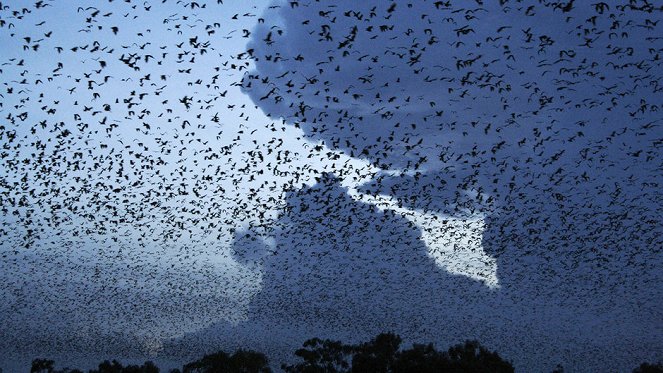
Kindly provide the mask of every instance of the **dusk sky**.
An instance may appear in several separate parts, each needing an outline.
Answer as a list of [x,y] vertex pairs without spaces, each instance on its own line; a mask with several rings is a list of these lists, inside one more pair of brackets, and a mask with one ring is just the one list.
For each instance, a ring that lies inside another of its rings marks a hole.
[[497,352],[522,372],[552,371],[558,363],[571,372],[628,371],[642,362],[663,360],[663,47],[663,3],[642,0],[597,2],[532,0],[400,1],[131,1],[0,1],[0,367],[6,372],[23,371],[34,357],[53,357],[59,364],[91,368],[102,359],[153,360],[171,368],[211,351],[252,348],[265,352],[277,368],[308,337],[361,341],[388,330],[399,334],[406,344],[430,342],[441,348],[473,338]]

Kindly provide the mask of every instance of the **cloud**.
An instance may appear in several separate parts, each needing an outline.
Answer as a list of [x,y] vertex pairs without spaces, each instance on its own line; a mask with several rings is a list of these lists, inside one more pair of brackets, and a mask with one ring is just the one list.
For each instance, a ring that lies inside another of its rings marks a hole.
[[[267,21],[255,29],[248,47],[255,60],[253,70],[244,77],[244,91],[268,114],[301,128],[307,136],[351,157],[365,159],[381,169],[370,182],[356,187],[361,193],[388,196],[406,208],[460,218],[486,215],[491,222],[485,226],[490,232],[510,232],[522,238],[499,247],[484,237],[484,245],[492,256],[533,250],[542,255],[542,243],[549,243],[554,250],[576,251],[586,255],[585,236],[603,237],[609,242],[629,241],[629,227],[650,232],[661,230],[649,217],[655,216],[656,185],[661,183],[658,129],[662,124],[656,99],[662,97],[659,50],[663,44],[650,20],[651,5],[615,4],[609,13],[595,4],[577,2],[566,8],[555,2],[500,2],[463,4],[421,1],[401,3],[339,1],[333,2],[276,2],[263,16]],[[627,251],[652,253],[653,244],[644,243]],[[605,219],[619,219],[620,229],[611,229]],[[589,220],[603,228],[592,230]],[[565,263],[569,276],[576,270]]]
[[[461,166],[473,147],[482,158],[512,159],[526,152],[545,152],[533,160],[539,165],[561,148],[575,152],[605,136],[631,119],[642,124],[656,119],[648,109],[639,112],[640,100],[655,93],[657,84],[643,84],[635,76],[646,78],[646,73],[660,64],[648,50],[652,33],[635,26],[647,17],[636,11],[620,11],[615,19],[619,27],[610,30],[612,19],[597,14],[592,4],[579,4],[568,14],[551,5],[499,5],[495,3],[463,8],[424,1],[401,3],[339,1],[335,2],[300,2],[298,7],[290,7],[285,3],[264,15],[270,21],[255,28],[250,46],[255,60],[255,70],[245,77],[244,89],[265,112],[301,127],[310,138],[325,140],[327,146],[370,161],[387,169],[409,169],[436,170],[449,165]],[[539,140],[553,134],[554,138],[536,149],[533,145]],[[494,171],[495,166],[487,165],[480,170]]]
[[[661,293],[660,276],[654,268],[663,264],[657,253],[663,231],[657,217],[660,206],[657,188],[662,183],[660,145],[661,51],[663,42],[652,20],[657,13],[645,2],[611,3],[609,11],[596,4],[524,1],[484,2],[455,2],[302,1],[274,3],[254,32],[248,48],[254,58],[253,70],[244,77],[243,89],[265,113],[302,129],[307,137],[349,157],[363,159],[380,169],[364,184],[341,182],[356,200],[375,196],[374,205],[385,203],[404,217],[410,211],[458,219],[482,216],[481,255],[494,259],[501,289],[489,305],[468,311],[487,323],[480,330],[491,330],[490,318],[511,319],[541,332],[532,339],[547,346],[550,357],[562,347],[561,338],[572,344],[605,343],[618,333],[630,341],[610,348],[625,359],[637,341],[648,339],[659,315]],[[409,244],[420,245],[425,240],[425,228],[419,228],[419,237]],[[466,288],[462,299],[475,299]],[[613,320],[624,320],[624,328],[613,324]],[[594,357],[583,356],[579,361],[590,362]]]

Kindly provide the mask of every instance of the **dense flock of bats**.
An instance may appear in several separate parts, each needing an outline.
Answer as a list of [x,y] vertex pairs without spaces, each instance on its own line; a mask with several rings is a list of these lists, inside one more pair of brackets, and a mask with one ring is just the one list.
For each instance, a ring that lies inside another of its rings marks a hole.
[[[0,266],[7,302],[0,307],[5,325],[16,325],[35,296],[52,303],[75,299],[114,305],[113,296],[125,303],[107,312],[119,320],[139,308],[161,307],[161,299],[190,296],[190,290],[226,283],[209,300],[203,320],[214,320],[215,302],[237,302],[224,310],[243,307],[236,294],[253,295],[257,290],[239,280],[248,270],[218,263],[234,240],[268,241],[273,233],[286,234],[295,216],[304,216],[339,240],[337,231],[371,234],[347,203],[361,203],[398,214],[417,222],[430,216],[459,221],[486,217],[485,241],[491,241],[489,255],[517,257],[537,268],[590,268],[585,289],[565,287],[565,278],[549,274],[558,289],[544,289],[537,283],[532,291],[567,291],[587,294],[596,289],[616,289],[615,276],[602,274],[601,262],[641,269],[646,282],[657,278],[647,261],[661,259],[661,186],[663,171],[663,3],[645,0],[599,1],[502,0],[498,1],[276,1],[261,7],[215,2],[110,0],[84,4],[43,0],[32,3],[0,2],[0,31],[5,52],[0,58]],[[267,265],[286,250],[293,261],[317,240],[304,244],[275,238],[288,245],[267,245],[263,254],[234,253]],[[336,175],[329,192],[307,202],[295,193],[312,193],[308,185],[329,180],[327,175]],[[44,262],[61,265],[63,273],[29,272]],[[68,278],[81,271],[92,275],[71,291]],[[44,281],[48,289],[30,293],[31,275]],[[342,227],[325,221],[340,210],[345,212]],[[506,273],[512,286],[522,286],[527,279]],[[191,267],[197,274],[169,271],[183,266]],[[341,184],[353,199],[336,195]],[[157,298],[151,290],[164,287]],[[309,258],[300,265],[316,266]]]

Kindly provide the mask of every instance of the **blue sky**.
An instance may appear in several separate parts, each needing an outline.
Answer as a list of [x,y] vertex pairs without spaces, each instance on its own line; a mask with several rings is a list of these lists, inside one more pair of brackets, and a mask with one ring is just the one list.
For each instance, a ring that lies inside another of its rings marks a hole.
[[16,366],[40,354],[88,364],[102,357],[149,358],[173,361],[221,347],[259,346],[278,362],[305,339],[314,336],[360,340],[390,329],[412,342],[434,341],[440,347],[477,337],[525,371],[550,370],[561,361],[574,371],[630,368],[663,353],[661,302],[661,111],[660,10],[641,2],[597,4],[540,2],[350,2],[118,2],[83,3],[46,1],[44,7],[29,3],[4,3],[0,12],[1,78],[1,230],[0,293],[6,301],[0,307],[2,366]]

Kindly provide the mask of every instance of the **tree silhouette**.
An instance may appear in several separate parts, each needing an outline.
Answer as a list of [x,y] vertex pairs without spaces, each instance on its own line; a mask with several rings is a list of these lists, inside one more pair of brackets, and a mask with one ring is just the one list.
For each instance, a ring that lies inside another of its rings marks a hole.
[[426,345],[416,344],[410,349],[400,350],[401,339],[398,335],[391,333],[382,333],[369,342],[356,345],[345,345],[340,342],[316,338],[308,340],[304,343],[304,348],[296,351],[295,355],[303,359],[303,362],[293,365],[283,365],[282,368],[289,373],[398,373],[419,372],[423,373],[444,372],[458,373],[463,372],[480,372],[511,373],[514,369],[510,362],[504,360],[495,352],[491,352],[475,341],[469,341],[453,346],[446,352],[437,351],[432,344]]
[[405,373],[409,372],[430,373],[437,373],[441,371],[447,371],[450,369],[451,365],[443,352],[440,352],[435,349],[432,344],[425,345],[423,344],[414,344],[412,348],[401,352],[398,358],[394,363],[393,370],[394,373]]
[[490,352],[476,341],[466,341],[464,344],[460,344],[449,348],[447,355],[451,363],[451,367],[450,372],[505,372],[514,372],[514,368],[509,362],[502,360],[497,352]]
[[638,367],[633,370],[633,373],[663,373],[663,364],[660,362],[656,364],[643,363]]
[[401,339],[398,335],[391,333],[382,333],[377,336],[370,342],[362,344],[355,349],[355,354],[352,360],[352,372],[365,372],[386,373],[392,371],[394,363],[397,358],[397,354],[401,343]]
[[[85,373],[78,369],[72,369],[66,368],[59,370],[55,370],[54,365],[54,361],[47,359],[33,359],[30,372],[33,373]],[[0,373],[3,371],[0,368]]]
[[196,361],[186,364],[183,368],[183,373],[215,373],[219,372],[230,373],[271,373],[267,357],[261,353],[253,351],[240,349],[232,355],[222,351],[213,354],[207,355]]
[[[468,341],[452,346],[446,351],[438,351],[433,344],[414,344],[410,349],[401,349],[402,338],[394,333],[381,333],[368,342],[352,345],[327,339],[313,338],[305,341],[302,348],[295,351],[295,355],[304,360],[294,365],[281,364],[281,368],[288,373],[472,373],[514,373],[514,368],[510,362],[502,359],[497,352],[491,352],[477,341]],[[240,349],[231,355],[223,351],[216,352],[184,365],[182,370],[174,369],[169,373],[271,373],[268,359],[263,353]],[[106,360],[87,373],[159,373],[159,368],[149,360],[142,365],[132,365],[124,366],[116,360]],[[47,359],[34,359],[29,373],[85,373],[81,370],[64,368],[56,371],[54,361]],[[663,373],[663,363],[643,363],[631,372],[635,373]],[[563,367],[560,363],[553,372],[563,373]]]
[[282,364],[282,369],[288,373],[336,373],[347,372],[350,366],[349,359],[353,351],[353,347],[345,345],[338,341],[326,340],[322,340],[318,338],[313,338],[304,342],[303,348],[295,351],[295,355],[303,359],[302,363],[288,366]]
[[142,366],[134,365],[129,365],[125,367],[122,364],[115,360],[111,361],[106,360],[100,363],[97,370],[90,370],[89,373],[159,373],[159,368],[155,364],[150,361],[145,362]]
[[54,362],[53,360],[43,359],[34,359],[32,362],[30,373],[53,373],[54,371]]

